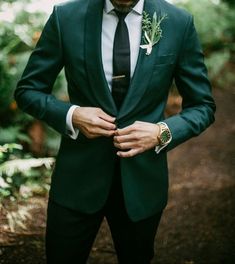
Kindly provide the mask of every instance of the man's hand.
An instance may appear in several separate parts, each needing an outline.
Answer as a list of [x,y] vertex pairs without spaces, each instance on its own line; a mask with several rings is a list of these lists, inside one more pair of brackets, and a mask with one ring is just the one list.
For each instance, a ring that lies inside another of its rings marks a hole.
[[72,122],[74,127],[79,129],[87,138],[96,138],[102,136],[109,137],[113,136],[115,132],[116,126],[114,123],[115,122],[115,118],[105,113],[102,109],[93,107],[77,107],[73,113],[72,120]]
[[122,129],[118,129],[115,133],[114,140],[114,146],[121,150],[117,152],[118,156],[126,158],[127,157],[131,157],[143,152],[156,146],[159,144],[158,138],[159,130],[159,125],[146,122],[144,122],[137,121],[131,125],[127,127]]

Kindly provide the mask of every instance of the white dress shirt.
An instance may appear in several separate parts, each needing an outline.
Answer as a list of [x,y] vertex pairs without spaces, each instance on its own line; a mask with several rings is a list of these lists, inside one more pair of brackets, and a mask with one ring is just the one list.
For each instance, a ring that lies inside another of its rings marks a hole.
[[[110,1],[111,0],[105,0],[104,11],[103,9],[102,32],[102,60],[105,76],[111,93],[112,86],[113,66],[113,46],[115,33],[118,22],[118,17],[114,11],[114,7]],[[131,64],[130,75],[133,76],[137,61],[140,47],[141,40],[142,24],[142,16],[144,4],[144,0],[139,0],[139,1],[128,14],[125,19],[129,33],[130,47],[131,55],[130,53]],[[78,129],[74,129],[72,122],[72,117],[74,110],[79,106],[73,105],[69,110],[67,114],[66,121],[68,134],[72,139],[76,139],[78,137],[79,131]],[[156,150],[158,154],[163,147],[159,148],[157,145]]]

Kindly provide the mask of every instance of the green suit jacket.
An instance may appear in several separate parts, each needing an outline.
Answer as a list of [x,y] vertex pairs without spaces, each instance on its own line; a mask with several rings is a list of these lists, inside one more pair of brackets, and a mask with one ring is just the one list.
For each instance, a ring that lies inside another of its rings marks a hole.
[[[129,125],[137,120],[155,123],[162,120],[170,127],[173,139],[166,149],[157,154],[151,149],[132,158],[121,159],[121,174],[126,208],[131,219],[135,221],[146,218],[163,209],[167,203],[168,181],[167,152],[188,139],[199,134],[209,126],[214,120],[215,105],[211,95],[211,89],[203,59],[203,55],[194,26],[192,16],[186,12],[171,5],[163,0],[146,0],[144,10],[152,16],[155,11],[160,15],[167,14],[168,18],[162,22],[163,37],[153,48],[151,55],[147,56],[145,50],[140,49],[136,68],[126,97],[121,109],[117,111],[106,81],[102,65],[101,48],[101,36],[103,5],[104,0],[76,0],[55,7],[53,12],[45,26],[40,39],[30,58],[22,77],[14,94],[20,108],[37,118],[43,120],[62,135],[61,143],[52,178],[50,197],[61,205],[88,213],[97,212],[104,204],[109,192],[114,171],[115,153],[112,138],[101,137],[94,139],[88,139],[81,132],[76,141],[66,136],[66,118],[67,112],[72,104],[83,106],[99,107],[109,114],[117,117],[117,126],[121,128]],[[182,111],[177,115],[167,118],[163,117],[169,90],[174,79],[179,91],[183,98]],[[64,66],[68,85],[68,91],[71,102],[62,102],[55,98],[51,93],[56,77]]]

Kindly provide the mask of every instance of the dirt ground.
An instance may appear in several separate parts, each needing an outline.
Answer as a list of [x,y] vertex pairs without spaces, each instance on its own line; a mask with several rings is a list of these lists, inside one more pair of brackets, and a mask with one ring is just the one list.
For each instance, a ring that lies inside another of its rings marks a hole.
[[[216,89],[214,93],[217,105],[216,122],[205,132],[199,137],[193,139],[173,150],[169,154],[170,187],[168,205],[164,212],[156,239],[156,255],[153,260],[152,264],[235,264],[235,119],[234,114],[235,92]],[[4,224],[4,217],[0,218],[0,264],[45,264],[44,247],[44,241],[46,198],[34,198],[26,205],[31,207],[33,218],[29,223],[27,232],[10,233]],[[94,244],[88,264],[117,264],[115,253],[107,225],[104,221]]]

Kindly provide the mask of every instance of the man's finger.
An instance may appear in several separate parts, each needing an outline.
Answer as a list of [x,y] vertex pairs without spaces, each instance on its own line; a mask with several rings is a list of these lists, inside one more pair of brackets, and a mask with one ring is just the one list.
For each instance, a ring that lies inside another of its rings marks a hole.
[[116,125],[110,122],[104,120],[100,118],[99,119],[97,125],[98,126],[103,129],[110,130],[114,130],[116,129]]
[[113,123],[115,122],[116,118],[111,116],[107,114],[101,109],[100,110],[100,111],[98,115],[99,117],[106,121]]
[[110,137],[114,135],[115,131],[113,130],[108,130],[100,128],[98,128],[91,134],[95,135],[100,136]]
[[114,141],[114,146],[119,149],[122,150],[126,150],[134,148],[138,147],[137,146],[136,142],[119,143],[115,143]]
[[134,125],[131,125],[124,128],[120,129],[118,129],[115,134],[117,136],[128,135],[133,131],[134,127]]
[[115,131],[114,142],[116,143],[120,143],[127,142],[136,141],[137,139],[136,133],[135,135],[134,133],[132,134],[124,135],[120,136],[116,136],[116,132]]
[[141,149],[137,149],[139,148],[135,149],[132,149],[128,151],[123,151],[125,152],[121,151],[118,151],[117,154],[119,157],[125,158],[129,158],[134,156],[140,153],[141,153]]

